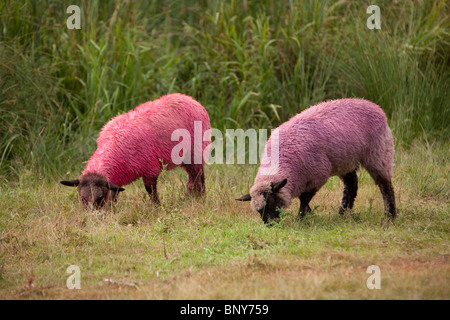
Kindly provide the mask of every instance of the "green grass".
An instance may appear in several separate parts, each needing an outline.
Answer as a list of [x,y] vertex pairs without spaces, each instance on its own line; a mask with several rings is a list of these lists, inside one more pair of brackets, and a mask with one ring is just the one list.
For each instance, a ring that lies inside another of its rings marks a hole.
[[[207,166],[207,193],[204,198],[194,199],[185,195],[187,176],[182,170],[164,172],[159,185],[162,205],[159,209],[151,204],[140,181],[131,184],[121,196],[116,206],[94,214],[81,208],[75,190],[44,180],[39,182],[30,174],[23,173],[16,187],[1,186],[0,201],[4,204],[0,210],[0,297],[4,299],[128,298],[179,299],[449,299],[449,228],[448,157],[444,152],[448,146],[431,146],[429,151],[424,145],[414,145],[414,151],[398,151],[396,158],[395,183],[399,215],[394,225],[384,218],[381,194],[365,171],[360,172],[360,188],[353,212],[342,217],[337,214],[342,187],[338,178],[332,178],[312,201],[313,213],[300,222],[295,219],[298,201],[283,212],[281,222],[268,228],[247,203],[239,203],[233,200],[247,191],[252,182],[253,168],[246,166]],[[366,268],[371,265],[379,265],[381,272],[382,289],[373,291],[366,288]],[[66,289],[66,267],[77,264],[81,269],[81,290]],[[410,160],[413,155],[417,170],[421,169],[423,175],[409,175]],[[434,171],[428,170],[430,150],[434,151]]]

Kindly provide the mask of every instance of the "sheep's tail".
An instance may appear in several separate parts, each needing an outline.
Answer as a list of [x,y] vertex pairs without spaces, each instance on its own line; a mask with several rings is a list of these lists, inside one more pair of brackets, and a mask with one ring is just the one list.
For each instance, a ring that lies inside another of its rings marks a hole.
[[369,151],[367,152],[362,164],[369,172],[374,179],[377,180],[375,177],[380,177],[386,180],[391,180],[393,176],[394,156],[394,148],[393,137],[390,129],[387,124],[382,130],[381,134],[375,135],[369,145]]

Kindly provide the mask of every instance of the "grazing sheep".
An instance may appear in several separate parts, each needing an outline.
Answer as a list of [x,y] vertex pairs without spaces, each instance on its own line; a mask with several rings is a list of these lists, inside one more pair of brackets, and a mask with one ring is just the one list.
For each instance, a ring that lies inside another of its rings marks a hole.
[[[384,112],[378,105],[366,100],[353,98],[328,101],[310,107],[281,125],[275,130],[278,134],[279,159],[278,170],[269,174],[262,173],[263,165],[260,166],[250,193],[236,200],[241,201],[251,201],[252,208],[260,213],[265,224],[271,219],[279,217],[279,209],[290,205],[292,198],[299,197],[300,201],[299,218],[311,211],[309,202],[318,190],[326,183],[330,176],[339,176],[345,185],[339,211],[342,215],[347,208],[352,209],[357,192],[358,184],[357,170],[361,164],[368,172],[378,186],[383,197],[385,208],[392,218],[396,217],[395,197],[392,184],[394,147],[393,140]],[[267,143],[261,163],[267,163],[266,157],[271,153],[271,138]]]
[[[172,140],[172,133],[178,129],[187,130],[194,138],[194,122],[201,122],[202,135],[211,128],[208,114],[204,107],[191,97],[181,94],[168,94],[159,99],[141,104],[133,110],[114,118],[104,125],[97,140],[97,149],[88,162],[79,179],[60,182],[67,186],[78,187],[79,198],[85,207],[92,206],[99,208],[106,204],[110,199],[116,200],[117,194],[125,189],[121,188],[142,176],[144,185],[151,198],[155,203],[159,203],[157,191],[157,179],[164,166],[168,170],[180,166],[187,171],[189,178],[187,188],[189,193],[203,194],[205,192],[204,163],[203,156],[201,161],[194,161],[194,153],[200,146],[194,147],[194,139],[191,139],[190,155],[183,154],[185,160],[180,164],[174,164],[171,158],[172,149],[180,142]],[[201,144],[202,152],[211,143],[202,139]]]

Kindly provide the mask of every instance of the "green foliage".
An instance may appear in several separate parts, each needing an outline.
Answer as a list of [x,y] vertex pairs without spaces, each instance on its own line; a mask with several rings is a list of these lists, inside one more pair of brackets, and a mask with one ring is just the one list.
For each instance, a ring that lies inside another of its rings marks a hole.
[[408,147],[415,138],[447,141],[449,137],[449,84],[450,38],[447,3],[443,1],[394,2],[380,1],[382,30],[366,29],[366,4],[348,1],[173,1],[73,1],[82,11],[81,31],[66,29],[67,3],[43,0],[6,1],[0,2],[0,177],[7,179],[16,176],[21,168],[29,168],[41,176],[79,169],[95,147],[95,138],[102,125],[116,115],[131,109],[140,103],[171,92],[181,92],[193,96],[208,109],[213,127],[220,129],[241,127],[272,128],[311,105],[326,99],[354,96],[367,98],[381,105],[386,111],[398,142]]

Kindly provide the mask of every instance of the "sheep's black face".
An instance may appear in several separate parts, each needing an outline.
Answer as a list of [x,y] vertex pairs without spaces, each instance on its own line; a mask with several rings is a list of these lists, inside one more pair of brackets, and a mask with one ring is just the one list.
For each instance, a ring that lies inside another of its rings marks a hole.
[[269,193],[264,193],[264,196],[266,200],[266,204],[262,209],[258,210],[264,223],[267,224],[271,222],[272,221],[276,221],[278,220],[280,216],[281,204],[281,200],[277,195],[272,193],[268,194]]
[[[240,201],[252,201],[252,207],[259,212],[265,224],[278,220],[280,216],[280,210],[283,206],[284,202],[279,194],[281,188],[285,186],[287,182],[287,178],[282,180],[275,183],[272,181],[270,191],[254,191],[253,192],[254,199],[249,193],[235,200]],[[261,209],[256,209],[261,207]]]
[[86,209],[92,208],[95,209],[99,209],[103,207],[111,198],[115,198],[117,193],[124,190],[124,188],[119,187],[109,182],[106,177],[100,175],[94,174],[88,174],[84,175],[79,179],[68,181],[61,181],[62,184],[68,186],[76,186],[79,196],[80,201]]
[[95,176],[89,175],[81,179],[78,188],[79,198],[85,208],[93,207],[95,209],[99,209],[105,205],[108,201],[110,197],[110,191],[108,187],[108,181],[103,177],[99,176]]

